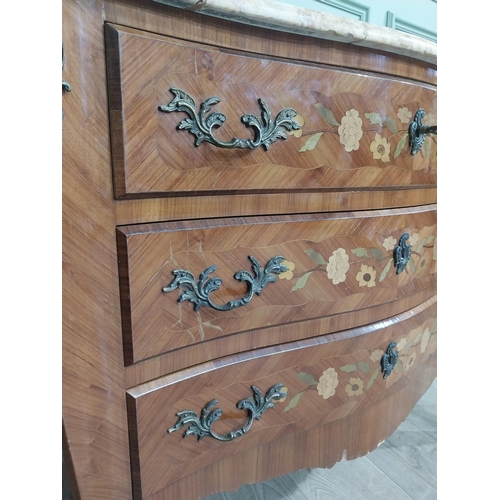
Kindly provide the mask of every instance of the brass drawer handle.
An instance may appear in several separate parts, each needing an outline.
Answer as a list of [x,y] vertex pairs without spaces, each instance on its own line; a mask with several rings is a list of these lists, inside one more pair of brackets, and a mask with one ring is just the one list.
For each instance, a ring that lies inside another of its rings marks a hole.
[[422,124],[422,120],[426,113],[423,108],[419,108],[416,112],[413,121],[409,125],[408,132],[411,152],[411,156],[417,154],[420,150],[425,140],[427,134],[433,134],[437,135],[437,126],[427,126]]
[[384,380],[391,374],[395,367],[397,363],[399,355],[398,351],[393,350],[397,346],[396,342],[391,342],[387,348],[386,353],[382,356],[381,360],[381,364],[383,376]]
[[253,399],[246,399],[239,401],[236,405],[238,409],[247,410],[248,414],[248,421],[246,425],[240,429],[230,432],[225,435],[220,435],[212,430],[212,425],[222,416],[223,412],[218,408],[210,410],[219,402],[215,399],[209,402],[201,411],[199,419],[195,411],[191,410],[186,410],[175,413],[179,418],[175,425],[168,430],[168,433],[172,433],[185,425],[190,424],[182,436],[185,438],[190,435],[197,435],[199,441],[206,436],[210,436],[220,441],[230,441],[247,433],[251,427],[254,420],[259,420],[262,415],[266,410],[275,406],[274,401],[284,398],[287,394],[280,390],[285,386],[280,383],[271,387],[263,397],[261,392],[256,386],[251,386],[252,390],[254,394]]
[[406,243],[410,236],[408,233],[405,233],[400,237],[398,245],[394,249],[393,253],[396,270],[396,274],[400,274],[405,268],[410,258],[412,246]]
[[264,287],[270,283],[276,281],[276,275],[288,271],[287,267],[282,265],[284,257],[280,256],[276,256],[270,259],[262,270],[259,262],[253,256],[247,256],[252,263],[252,267],[254,274],[253,278],[248,271],[242,270],[236,272],[234,276],[237,280],[247,283],[248,294],[240,299],[228,302],[224,305],[220,306],[212,302],[209,295],[214,291],[218,290],[223,281],[219,278],[213,278],[207,279],[208,275],[218,268],[215,266],[210,266],[201,273],[197,281],[192,273],[186,270],[173,270],[175,277],[167,287],[162,288],[162,292],[169,292],[182,287],[188,288],[178,297],[178,302],[182,302],[188,300],[194,304],[194,310],[197,311],[203,306],[207,306],[220,311],[228,311],[248,304],[255,294],[260,295]]
[[197,113],[194,99],[188,94],[177,88],[169,89],[175,96],[169,104],[159,106],[159,110],[163,112],[184,112],[190,115],[177,125],[178,130],[186,129],[196,137],[195,146],[198,147],[204,140],[221,148],[244,148],[255,149],[262,145],[266,151],[278,138],[283,139],[287,138],[285,130],[299,130],[302,126],[292,119],[298,114],[293,108],[286,108],[280,111],[275,120],[271,122],[271,113],[263,99],[257,99],[261,110],[262,123],[256,115],[246,114],[241,117],[241,121],[248,127],[252,127],[255,132],[254,140],[234,138],[227,142],[221,141],[215,138],[212,133],[212,128],[221,126],[227,118],[223,113],[215,112],[205,116],[212,106],[220,102],[220,97],[211,97],[201,103],[199,113]]

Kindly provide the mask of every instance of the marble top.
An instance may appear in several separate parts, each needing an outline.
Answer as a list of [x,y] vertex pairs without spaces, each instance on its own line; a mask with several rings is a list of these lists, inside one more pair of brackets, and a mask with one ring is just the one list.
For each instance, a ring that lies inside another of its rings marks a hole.
[[393,29],[306,8],[286,4],[273,0],[152,0],[163,4],[241,23],[275,30],[288,32],[340,42],[363,46],[416,58],[437,65],[437,44],[431,41]]

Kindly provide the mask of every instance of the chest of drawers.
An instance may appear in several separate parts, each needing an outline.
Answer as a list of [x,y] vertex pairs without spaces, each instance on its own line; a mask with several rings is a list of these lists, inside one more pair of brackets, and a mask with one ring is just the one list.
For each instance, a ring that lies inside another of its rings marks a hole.
[[[321,34],[320,26],[304,37],[298,24],[294,34],[238,23],[148,1],[67,1],[63,2],[64,79],[72,86],[63,96],[63,416],[66,457],[81,499],[190,500],[308,467],[324,467],[368,453],[395,430],[434,379],[436,372],[437,138],[428,127],[436,123],[436,69],[432,43],[420,48],[417,38],[398,34],[391,46],[368,34],[361,46],[346,35]],[[411,150],[412,122],[420,142],[414,155]],[[340,22],[328,15],[323,21]]]

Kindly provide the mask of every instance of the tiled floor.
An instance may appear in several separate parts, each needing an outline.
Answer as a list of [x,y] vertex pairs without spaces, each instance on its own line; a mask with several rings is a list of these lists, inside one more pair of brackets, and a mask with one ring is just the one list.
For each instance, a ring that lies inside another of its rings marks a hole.
[[[303,470],[265,482],[251,485],[245,485],[235,492],[214,494],[202,500],[435,500],[437,496],[437,382],[436,379],[407,418],[390,438],[370,454],[352,461],[340,462],[330,469],[311,469]],[[65,483],[65,477],[63,471],[63,500],[70,500]]]

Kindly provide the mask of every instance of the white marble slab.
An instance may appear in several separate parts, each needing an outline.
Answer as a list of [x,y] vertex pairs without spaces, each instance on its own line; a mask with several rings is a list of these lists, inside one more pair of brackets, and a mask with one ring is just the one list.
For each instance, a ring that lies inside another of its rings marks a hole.
[[327,13],[282,3],[274,0],[152,0],[163,4],[241,23],[275,30],[288,32],[340,42],[363,46],[416,58],[437,65],[437,44],[428,40],[396,30],[342,17]]

